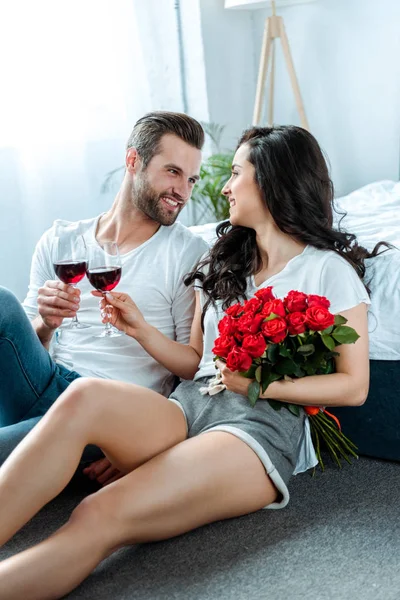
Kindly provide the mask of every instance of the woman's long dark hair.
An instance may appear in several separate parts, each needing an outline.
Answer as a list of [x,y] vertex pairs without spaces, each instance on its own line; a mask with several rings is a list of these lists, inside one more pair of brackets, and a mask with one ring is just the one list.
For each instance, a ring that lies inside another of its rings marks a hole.
[[[265,203],[277,227],[294,239],[322,250],[332,250],[350,262],[362,281],[365,275],[365,259],[375,257],[382,246],[388,249],[393,247],[385,242],[379,242],[371,252],[359,245],[355,235],[341,230],[333,228],[334,192],[327,165],[318,142],[307,130],[294,126],[276,126],[272,127],[254,127],[245,131],[239,141],[237,148],[246,143],[249,149],[248,160],[255,168],[255,178]],[[228,220],[217,226],[217,241],[206,258],[185,279],[186,285],[197,279],[201,281],[207,300],[203,310],[203,318],[209,304],[221,299],[224,311],[231,303],[246,298],[247,277],[258,272],[262,267],[261,259],[256,242],[256,235],[254,230],[240,226],[232,226]],[[363,282],[368,292],[367,283]]]

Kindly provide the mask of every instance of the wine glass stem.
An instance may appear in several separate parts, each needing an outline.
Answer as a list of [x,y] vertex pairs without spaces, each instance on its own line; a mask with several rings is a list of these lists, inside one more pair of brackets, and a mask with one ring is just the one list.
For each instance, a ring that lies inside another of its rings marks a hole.
[[[110,321],[108,320],[105,325],[105,330],[106,334],[110,334],[112,330],[112,327]],[[106,304],[105,307],[105,311],[108,318],[110,317],[109,311],[110,305]],[[107,292],[102,292],[105,301],[107,300],[106,297]]]
[[[71,326],[73,326],[79,323],[79,321],[77,315],[77,313],[73,318],[71,324]],[[77,286],[73,284],[72,283],[72,287],[75,289],[77,289]]]

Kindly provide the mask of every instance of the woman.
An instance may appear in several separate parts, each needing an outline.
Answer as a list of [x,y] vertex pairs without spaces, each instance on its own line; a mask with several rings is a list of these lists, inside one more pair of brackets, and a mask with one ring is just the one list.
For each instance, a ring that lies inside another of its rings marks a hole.
[[369,377],[367,318],[368,293],[361,281],[366,257],[375,256],[356,244],[355,236],[334,230],[332,217],[333,189],[321,150],[312,135],[299,127],[250,128],[240,139],[232,168],[232,175],[222,191],[230,204],[230,221],[218,226],[219,239],[197,271],[187,278],[197,286],[197,305],[189,346],[170,341],[146,322],[128,295],[115,293],[108,301],[113,307],[112,323],[136,339],[158,361],[184,380],[169,400],[148,389],[120,382],[83,379],[72,383],[34,430],[24,439],[0,470],[0,545],[6,541],[44,505],[64,488],[76,469],[84,447],[89,443],[99,445],[113,465],[126,475],[84,500],[74,511],[69,521],[48,540],[0,564],[0,598],[58,598],[69,592],[87,576],[101,560],[123,545],[170,538],[212,521],[239,516],[266,507],[279,508],[288,502],[287,483],[295,467],[305,417],[302,410],[300,419],[286,410],[276,412],[261,399],[253,410],[245,397],[250,381],[219,363],[226,390],[215,396],[201,395],[199,391],[216,372],[211,351],[217,334],[217,324],[227,306],[265,286],[273,284],[275,294],[282,298],[291,289],[328,296],[332,311],[343,314],[361,336],[355,344],[341,346],[334,374],[307,377],[294,382],[278,381],[268,387],[268,398],[304,405],[361,405],[367,396]]

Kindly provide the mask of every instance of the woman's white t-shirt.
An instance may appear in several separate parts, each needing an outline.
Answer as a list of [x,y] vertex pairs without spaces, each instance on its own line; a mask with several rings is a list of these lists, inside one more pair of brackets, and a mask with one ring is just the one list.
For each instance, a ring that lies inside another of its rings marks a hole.
[[[361,303],[370,304],[368,293],[353,267],[343,258],[333,251],[324,251],[308,245],[301,254],[297,255],[288,262],[282,271],[270,277],[259,286],[255,286],[254,277],[249,277],[247,281],[247,298],[251,298],[257,290],[269,286],[273,286],[273,292],[276,297],[282,299],[292,290],[324,296],[331,302],[330,311],[336,315]],[[206,313],[204,321],[204,339],[203,356],[194,379],[215,375],[215,365],[212,350],[215,340],[219,336],[218,324],[224,313],[221,307],[221,302],[217,302],[215,306],[210,305]],[[295,474],[306,470],[316,465],[317,461],[312,444],[308,419],[305,419],[305,425],[304,434],[299,442],[299,451]],[[204,292],[199,285],[202,308],[206,300]]]

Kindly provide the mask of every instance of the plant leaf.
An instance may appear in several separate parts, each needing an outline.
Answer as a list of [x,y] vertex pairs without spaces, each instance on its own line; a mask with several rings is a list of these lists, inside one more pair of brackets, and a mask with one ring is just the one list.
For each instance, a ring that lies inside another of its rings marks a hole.
[[334,322],[335,325],[343,325],[343,324],[347,323],[347,319],[341,315],[335,315]]
[[287,404],[287,407],[290,412],[294,415],[298,417],[299,417],[300,413],[300,407],[297,405],[291,404]]
[[285,358],[277,364],[274,366],[276,372],[281,375],[293,375],[296,368],[296,365],[291,358]]
[[262,366],[260,365],[256,368],[255,373],[255,378],[258,383],[261,383],[262,375]]
[[331,333],[333,330],[333,326],[331,326],[327,328],[319,332],[317,332],[321,335],[327,335],[331,334]]
[[321,338],[324,344],[329,350],[333,351],[336,345],[335,342],[331,336],[327,335],[321,335]]
[[274,410],[279,411],[280,411],[283,405],[282,403],[272,399],[268,399],[268,401],[270,405]]
[[272,372],[271,373],[270,377],[271,383],[278,380],[282,379],[282,375],[278,373]]
[[267,317],[265,317],[264,321],[266,321],[266,322],[277,318],[281,318],[280,315],[274,314],[276,313],[271,312]]
[[257,366],[254,364],[252,364],[250,368],[246,371],[241,371],[240,374],[245,377],[247,378],[254,379]]
[[291,356],[291,352],[289,348],[287,347],[282,343],[280,344],[279,345],[279,355],[285,357],[289,357]]
[[278,353],[280,353],[280,351],[279,344],[269,344],[267,348],[267,357],[269,361],[273,364],[275,364],[278,358]]
[[260,395],[260,385],[257,381],[253,381],[249,386],[248,391],[248,397],[251,407],[252,405],[253,409]]
[[261,384],[262,393],[264,393],[271,382],[270,377],[271,372],[271,368],[269,364],[268,363],[264,361],[262,364],[262,373],[261,380],[262,386]]
[[331,358],[327,360],[326,366],[324,370],[324,374],[330,374],[335,372],[335,363],[333,359]]
[[338,326],[333,330],[332,337],[340,344],[355,343],[360,337],[354,329],[348,326]]
[[300,346],[297,350],[297,352],[304,356],[308,356],[312,355],[315,351],[315,347],[314,344],[306,344],[302,346]]
[[305,373],[301,366],[295,362],[294,363],[295,367],[294,368],[293,373],[297,378],[301,378],[305,376]]

